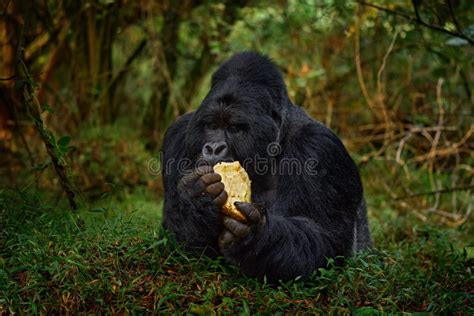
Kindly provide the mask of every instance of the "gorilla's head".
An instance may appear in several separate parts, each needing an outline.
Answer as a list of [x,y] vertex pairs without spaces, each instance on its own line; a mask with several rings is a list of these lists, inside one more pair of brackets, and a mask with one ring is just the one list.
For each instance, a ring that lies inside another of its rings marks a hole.
[[221,160],[233,161],[238,160],[252,174],[252,164],[256,159],[268,157],[267,148],[271,143],[279,142],[282,136],[287,108],[292,104],[288,100],[284,82],[280,73],[269,59],[256,53],[247,52],[235,55],[221,66],[213,75],[211,90],[193,115],[187,130],[186,145],[189,156],[195,159],[202,159],[212,165]]

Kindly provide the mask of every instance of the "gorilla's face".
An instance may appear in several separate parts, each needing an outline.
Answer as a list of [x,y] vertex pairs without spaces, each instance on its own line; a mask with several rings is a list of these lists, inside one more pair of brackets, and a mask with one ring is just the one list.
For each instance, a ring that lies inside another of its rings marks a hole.
[[276,141],[278,137],[279,121],[278,113],[273,108],[270,96],[264,90],[257,87],[238,87],[238,89],[230,89],[227,85],[220,89],[214,90],[209,94],[195,113],[190,123],[187,133],[186,143],[189,156],[195,159],[203,160],[212,165],[219,161],[239,161],[253,177],[255,169],[253,165],[257,160],[261,164],[268,156],[266,150],[269,144]]

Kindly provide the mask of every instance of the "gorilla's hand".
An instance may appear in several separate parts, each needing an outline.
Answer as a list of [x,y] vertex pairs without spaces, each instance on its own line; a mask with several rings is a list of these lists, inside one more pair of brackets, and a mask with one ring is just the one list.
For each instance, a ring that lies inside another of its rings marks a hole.
[[235,205],[240,212],[246,217],[247,221],[245,224],[227,216],[222,217],[224,226],[223,230],[219,236],[218,240],[219,248],[224,249],[231,247],[251,235],[255,236],[262,230],[266,222],[266,218],[263,204],[239,202],[235,202]]
[[211,197],[218,208],[221,208],[227,199],[227,193],[224,189],[224,185],[221,181],[221,176],[215,172],[211,166],[201,166],[190,173],[185,175],[179,180],[178,187],[179,194],[184,198],[191,200],[201,198],[199,197],[207,196]]

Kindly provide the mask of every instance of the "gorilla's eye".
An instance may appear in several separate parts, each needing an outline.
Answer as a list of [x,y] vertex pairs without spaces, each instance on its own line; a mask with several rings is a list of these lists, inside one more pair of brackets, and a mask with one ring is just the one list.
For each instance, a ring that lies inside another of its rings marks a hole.
[[228,127],[228,131],[231,133],[238,133],[244,131],[246,127],[244,124],[233,124],[235,125],[231,125]]
[[218,124],[212,123],[208,123],[207,125],[206,123],[206,128],[210,130],[215,130],[219,128]]

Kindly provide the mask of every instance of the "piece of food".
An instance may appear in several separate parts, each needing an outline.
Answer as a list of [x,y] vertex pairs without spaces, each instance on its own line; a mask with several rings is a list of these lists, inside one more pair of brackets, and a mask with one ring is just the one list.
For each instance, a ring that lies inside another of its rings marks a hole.
[[241,214],[235,206],[233,202],[251,202],[251,183],[247,173],[242,167],[238,161],[228,163],[224,162],[218,163],[214,166],[214,171],[221,175],[223,184],[228,195],[228,199],[227,200],[222,208],[223,213],[239,221],[246,221],[245,216]]

